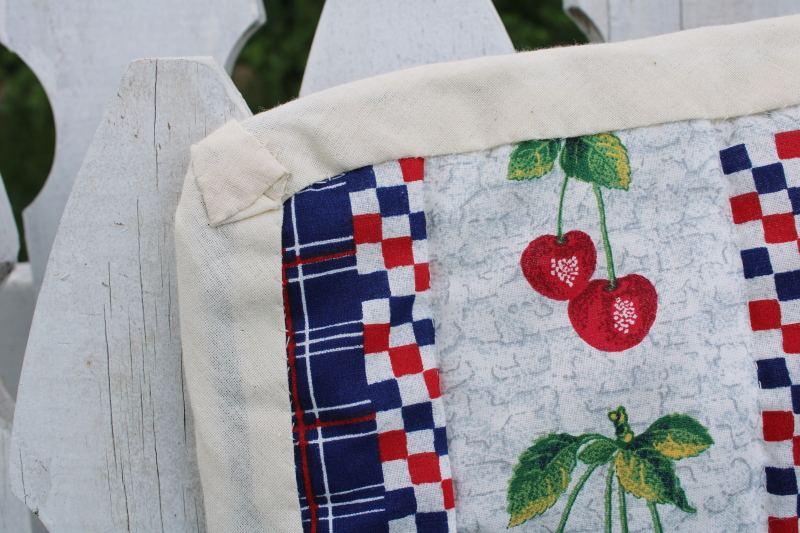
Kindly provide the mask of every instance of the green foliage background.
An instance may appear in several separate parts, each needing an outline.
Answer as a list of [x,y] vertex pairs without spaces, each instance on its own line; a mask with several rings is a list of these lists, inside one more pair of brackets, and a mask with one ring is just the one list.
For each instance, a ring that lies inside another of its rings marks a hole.
[[[47,178],[52,162],[55,143],[55,134],[52,113],[46,94],[33,73],[15,54],[0,45],[0,171],[20,229],[22,211],[34,198]],[[268,22],[253,35],[240,54],[232,78],[254,113],[268,109],[297,97],[305,65],[324,0],[264,0]],[[560,0],[493,0],[498,12],[517,50],[528,50],[587,42],[585,38],[562,10]],[[23,245],[19,260],[28,260]]]

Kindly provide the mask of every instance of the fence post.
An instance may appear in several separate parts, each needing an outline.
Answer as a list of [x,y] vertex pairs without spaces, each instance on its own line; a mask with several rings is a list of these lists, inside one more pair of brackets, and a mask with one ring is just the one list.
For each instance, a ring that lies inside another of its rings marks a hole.
[[205,532],[202,496],[195,457],[192,417],[184,395],[173,242],[173,218],[189,158],[189,147],[232,118],[244,119],[251,113],[225,72],[210,58],[140,59],[131,63],[103,117],[87,153],[64,212],[39,296],[18,393],[11,451],[11,483],[13,492],[37,512],[51,533],[80,531]]
[[164,0],[157,2],[141,0],[38,0],[1,0],[0,5],[0,41],[24,60],[38,77],[49,97],[56,124],[56,155],[50,175],[43,189],[23,214],[27,245],[35,283],[40,285],[55,234],[74,180],[96,128],[121,76],[131,61],[143,57],[210,55],[230,69],[247,38],[266,20],[262,0]]
[[[4,382],[9,379],[4,358],[0,357],[0,406],[0,533],[29,533],[31,529],[30,517],[27,508],[11,493],[9,483],[9,451],[14,408],[13,400],[7,391]],[[2,179],[0,177],[0,291],[14,268],[19,250],[19,243],[17,231],[10,205],[8,201]]]
[[465,59],[481,56],[514,53],[514,48],[491,0],[407,0],[403,2],[392,0],[327,0],[316,31],[300,91],[301,96],[355,80],[424,64]]
[[17,230],[10,204],[3,184],[2,177],[0,177],[0,287],[13,269],[16,262],[19,251],[19,242]]
[[636,0],[563,0],[563,8],[589,39],[594,42],[613,42],[646,37],[705,26],[736,23],[800,13],[800,3],[788,1],[776,2],[759,2],[751,0],[651,0],[646,1]]

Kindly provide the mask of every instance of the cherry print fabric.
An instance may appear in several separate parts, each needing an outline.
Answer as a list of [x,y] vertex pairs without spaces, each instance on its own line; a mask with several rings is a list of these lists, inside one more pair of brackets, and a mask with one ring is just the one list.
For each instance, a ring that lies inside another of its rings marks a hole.
[[[281,232],[285,202],[317,183],[402,158],[424,158],[424,215],[430,267],[423,268],[406,240],[376,243],[376,212],[333,214],[337,222],[351,222],[357,257],[391,271],[405,268],[404,280],[429,296],[435,343],[404,350],[364,352],[362,362],[374,386],[397,369],[442,406],[432,442],[396,416],[377,450],[391,460],[371,464],[374,483],[350,487],[376,491],[340,508],[324,490],[317,503],[324,526],[345,532],[346,514],[391,508],[385,464],[405,461],[416,501],[426,504],[383,525],[398,532],[442,525],[441,519],[417,521],[419,514],[447,512],[447,527],[463,531],[753,531],[775,533],[797,530],[794,453],[795,332],[792,244],[793,184],[780,197],[778,163],[787,171],[796,149],[774,137],[798,130],[798,16],[730,26],[699,29],[639,41],[563,48],[419,67],[364,80],[305,97],[238,123],[233,121],[194,146],[175,223],[183,359],[209,531],[298,533],[309,523],[295,461],[303,430],[309,446],[314,434],[344,430],[314,414],[293,420],[285,317],[297,312],[284,306]],[[361,327],[339,339],[386,340],[385,304],[372,302]],[[744,158],[719,153],[744,144],[754,168],[727,172]],[[357,477],[366,464],[340,453],[339,470]],[[749,174],[754,189],[728,193],[730,178]],[[315,296],[351,302],[365,296],[344,289]],[[438,480],[432,454],[440,457],[444,427],[451,478],[439,458]],[[759,146],[772,143],[774,159],[756,162]],[[431,355],[441,373],[439,392],[431,378]],[[369,402],[387,402],[392,396],[371,393]],[[368,520],[351,530],[373,530]],[[407,321],[396,326],[411,339]],[[303,271],[327,266],[308,262]]]
[[[293,322],[289,358],[291,388],[310,393],[297,358],[309,309],[303,307],[298,266],[307,262],[317,278],[330,269],[329,283],[305,284],[302,296],[311,302],[338,295],[316,318],[345,319],[350,307],[359,315],[354,334],[331,329],[333,337],[364,338],[359,345],[320,343],[321,359],[338,350],[350,354],[337,372],[311,371],[317,394],[302,401],[304,428],[294,428],[299,493],[305,531],[328,531],[350,526],[355,531],[501,530],[531,522],[555,529],[561,523],[584,529],[625,526],[633,530],[658,526],[665,531],[727,530],[737,528],[783,533],[798,520],[794,451],[795,369],[790,354],[799,352],[792,304],[800,299],[793,273],[800,270],[794,189],[800,190],[799,108],[768,115],[716,123],[696,121],[623,131],[580,142],[614,144],[624,187],[601,186],[561,158],[531,179],[518,180],[517,144],[478,153],[393,162],[350,172],[301,192],[286,204],[284,227],[287,311]],[[422,320],[436,326],[409,351],[379,339],[384,316],[393,332],[407,293],[421,300],[407,314],[417,332]],[[420,399],[439,413],[424,428],[403,414],[419,400],[402,400],[393,384],[418,376]],[[562,486],[547,474],[547,449],[576,454]],[[347,407],[318,416],[312,404],[332,394]],[[390,275],[357,288],[334,279],[349,269],[364,279]],[[660,467],[663,481],[638,482],[640,468]],[[423,431],[431,434],[429,450],[408,448]],[[398,485],[389,464],[403,462],[407,485]],[[325,439],[360,441],[353,449],[338,444],[325,453]],[[337,497],[328,487],[355,483],[360,487]],[[310,236],[298,258],[295,228]],[[565,501],[570,491],[590,491],[615,498],[582,496]],[[339,219],[347,238],[326,239]],[[350,406],[361,386],[366,405]],[[335,434],[319,435],[325,425],[338,425]],[[611,482],[586,481],[593,472]],[[337,469],[336,464],[359,464],[359,468]],[[403,417],[387,416],[395,408]]]
[[[800,174],[800,108],[725,122],[694,121],[617,132],[579,142],[612,145],[618,165],[606,178],[598,165],[581,174],[569,160],[557,159],[520,181],[518,152],[537,145],[508,145],[479,153],[392,162],[353,171],[300,192],[287,203],[284,220],[286,311],[292,322],[288,358],[295,419],[295,443],[300,504],[305,531],[331,531],[343,527],[358,531],[499,531],[532,522],[547,528],[658,527],[665,531],[748,529],[773,533],[795,530],[798,500],[794,422],[800,379],[792,354],[800,353],[794,304],[800,300],[800,237],[794,221]],[[306,374],[305,335],[329,335],[335,340],[316,339],[318,369]],[[401,313],[415,333],[429,327],[410,349],[390,340],[401,333]],[[560,464],[556,478],[546,472],[557,453],[574,454],[574,464]],[[314,314],[314,320],[345,321],[325,333],[304,323]],[[434,408],[424,424],[410,415],[421,404]],[[352,269],[364,287],[337,279]],[[337,298],[313,313],[305,302],[321,302],[333,295]],[[324,357],[337,356],[337,372],[326,370]],[[408,379],[419,378],[418,397],[411,398]],[[326,397],[336,398],[343,406],[319,407]],[[414,294],[418,301],[405,311],[404,301]],[[356,486],[337,495],[330,486]],[[660,480],[646,477],[647,468],[655,468]],[[328,239],[339,227],[348,235]],[[314,236],[297,246],[299,234]]]
[[[602,188],[607,240],[612,251],[618,288],[609,291],[608,262],[594,183],[569,177],[562,209],[563,246],[557,243],[559,203],[569,164],[558,156],[550,170],[531,180],[507,179],[516,144],[479,153],[426,159],[426,203],[433,311],[455,491],[458,529],[465,531],[501,531],[507,528],[554,530],[567,515],[566,531],[603,531],[606,519],[605,489],[609,463],[625,489],[628,529],[653,530],[653,519],[643,494],[626,473],[640,456],[621,450],[610,463],[604,458],[566,513],[566,502],[582,476],[593,468],[578,459],[563,493],[542,469],[542,481],[514,482],[517,472],[535,472],[525,453],[547,459],[543,446],[580,456],[590,444],[570,444],[592,434],[612,448],[629,434],[639,442],[676,419],[692,428],[693,449],[680,452],[655,445],[639,453],[665,468],[680,490],[662,493],[656,506],[662,531],[679,532],[749,530],[766,531],[768,519],[759,503],[765,500],[760,406],[742,263],[719,154],[725,140],[721,124],[696,121],[614,132],[626,150],[630,174],[628,188]],[[632,345],[600,347],[580,330],[606,320],[621,337],[649,318],[648,329]],[[620,529],[617,477],[612,477],[611,527]],[[638,283],[650,292],[650,310],[624,284]],[[538,488],[553,496],[548,500],[535,500]],[[629,424],[616,426],[623,412]]]

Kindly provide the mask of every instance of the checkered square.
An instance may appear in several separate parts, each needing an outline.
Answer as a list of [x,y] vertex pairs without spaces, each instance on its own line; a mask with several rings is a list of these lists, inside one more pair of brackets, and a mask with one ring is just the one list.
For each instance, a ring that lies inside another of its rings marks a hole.
[[795,226],[794,213],[788,212],[780,214],[766,215],[762,218],[762,222],[764,229],[765,242],[771,244],[784,243],[792,241],[797,241],[798,237],[797,230]]
[[776,495],[798,495],[798,489],[795,468],[784,468],[766,467],[766,485],[768,493]]
[[798,533],[798,520],[797,515],[793,517],[784,518],[770,517],[768,519],[768,533]]
[[800,354],[800,324],[789,324],[781,327],[782,339],[782,345],[783,351],[787,354]]
[[[410,502],[412,498],[401,490],[411,488],[418,513],[441,512],[454,508],[444,505],[452,500],[452,480],[444,487],[440,462],[443,457],[449,474],[443,425],[439,426],[436,422],[444,419],[435,358],[431,350],[434,334],[427,295],[430,285],[425,224],[421,186],[424,175],[424,162],[418,158],[375,166],[377,207],[373,213],[361,213],[358,217],[369,217],[368,228],[381,227],[369,232],[370,244],[380,245],[382,270],[386,272],[390,297],[362,302],[366,354],[375,353],[380,371],[369,374],[368,379],[373,386],[389,387],[399,395],[399,404],[392,403],[392,415],[383,417],[378,413],[378,434],[385,478],[392,480],[387,487]],[[372,382],[378,376],[383,377],[383,382]],[[399,523],[407,517],[403,515],[397,518]],[[361,202],[361,195],[353,200]]]
[[779,301],[787,301],[800,299],[800,270],[794,270],[789,272],[776,272],[774,275],[775,285]]
[[751,192],[729,198],[732,210],[734,223],[739,224],[747,222],[760,220],[762,216],[762,210],[758,192]]
[[773,275],[773,271],[768,250],[766,247],[760,247],[740,251],[743,265],[745,279],[748,279],[760,276]]
[[792,213],[793,207],[789,191],[782,189],[778,192],[763,194],[759,195],[759,203],[761,207],[762,214],[765,216],[788,213]]
[[785,358],[779,357],[780,358],[764,359],[756,361],[759,382],[762,388],[767,389],[786,387],[792,385]]
[[766,245],[769,256],[771,266],[774,272],[789,272],[797,269],[797,265],[800,264],[800,248],[798,248],[798,241],[794,240],[788,242]]
[[737,145],[727,148],[720,151],[720,158],[721,164],[724,174],[730,174],[751,168],[753,167],[747,150],[744,144]]
[[769,193],[785,190],[787,186],[785,175],[781,163],[775,163],[773,164],[753,168],[752,173],[756,188],[759,194],[763,195]]
[[784,132],[775,135],[775,139],[778,156],[781,160],[789,159],[800,158],[800,130],[796,130],[794,131]]
[[765,477],[767,493],[768,532],[773,533],[798,533],[798,499],[797,467],[800,463],[800,424],[795,422],[800,409],[800,354],[800,221],[800,130],[777,133],[769,145],[762,136],[754,136],[750,141],[720,150],[720,161],[723,173],[728,176],[732,218],[739,236],[743,272],[748,288],[750,323],[753,331],[758,379],[761,387],[762,429],[767,462]]
[[338,531],[388,531],[396,533],[455,532],[454,504],[444,417],[434,351],[434,332],[429,303],[430,274],[428,268],[427,235],[423,203],[424,159],[408,159],[353,171],[308,188],[286,202],[284,212],[284,297],[288,336],[287,351],[299,496],[304,531],[323,533]]
[[759,300],[749,302],[749,307],[751,326],[754,331],[777,329],[781,327],[781,308],[780,303],[776,300]]

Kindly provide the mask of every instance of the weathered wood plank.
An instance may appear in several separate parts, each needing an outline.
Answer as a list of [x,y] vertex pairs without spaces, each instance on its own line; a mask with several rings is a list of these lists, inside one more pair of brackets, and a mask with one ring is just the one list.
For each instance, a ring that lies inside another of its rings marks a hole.
[[0,289],[0,380],[10,394],[12,398],[16,398],[17,389],[30,327],[35,307],[37,294],[33,282],[29,263],[19,263],[10,274]]
[[591,42],[609,42],[609,11],[608,0],[563,0],[563,8],[566,13],[576,24]]
[[609,37],[611,41],[620,41],[641,38],[679,31],[681,30],[681,0],[652,0],[643,2],[639,0],[608,0]]
[[[19,272],[26,270],[25,266],[16,265],[19,248],[19,238],[11,207],[6,194],[2,179],[0,177],[0,455],[0,516],[0,533],[31,533],[30,510],[10,491],[9,458],[12,426],[14,411],[14,402],[5,385],[13,387],[12,395],[16,393],[24,347],[16,342],[27,338],[27,327],[30,323],[24,307],[6,305],[18,299]],[[20,317],[23,323],[24,337],[16,330]],[[31,305],[30,314],[33,310]]]
[[31,533],[30,511],[24,505],[10,490],[9,477],[9,460],[11,433],[14,409],[14,402],[4,387],[0,383],[0,454],[3,454],[0,458],[0,533]]
[[563,8],[592,42],[614,42],[657,35],[705,26],[736,23],[800,13],[800,0],[777,0],[766,2],[747,0],[651,0],[647,1],[635,0],[564,0]]
[[481,56],[514,53],[514,48],[496,11],[490,0],[409,0],[402,2],[391,0],[373,0],[366,2],[355,0],[327,0],[316,31],[300,91],[301,96],[352,81],[380,74],[430,63],[463,59]]
[[19,251],[19,242],[17,228],[14,219],[10,203],[7,197],[2,178],[0,176],[0,286],[13,269],[16,262]]
[[229,120],[249,117],[250,111],[226,74],[211,58],[140,59],[131,64],[105,114],[84,160],[59,228],[36,309],[18,392],[11,456],[12,490],[37,512],[52,533],[81,531],[196,532],[205,530],[202,499],[195,457],[192,418],[184,396],[173,243],[173,216],[189,159],[189,146]]
[[753,0],[715,0],[711,3],[707,0],[682,0],[682,29],[688,29],[711,25],[739,23],[754,20],[795,14],[800,13],[800,0],[771,0],[767,1]]
[[120,78],[131,61],[143,57],[210,55],[231,69],[243,43],[265,20],[262,0],[164,0],[157,2],[142,0],[37,0],[0,0],[0,41],[21,56],[36,74],[47,92],[53,111],[57,129],[56,155],[51,173],[42,191],[23,214],[26,233],[26,241],[36,283],[40,284],[56,230],[74,180],[96,128]]

